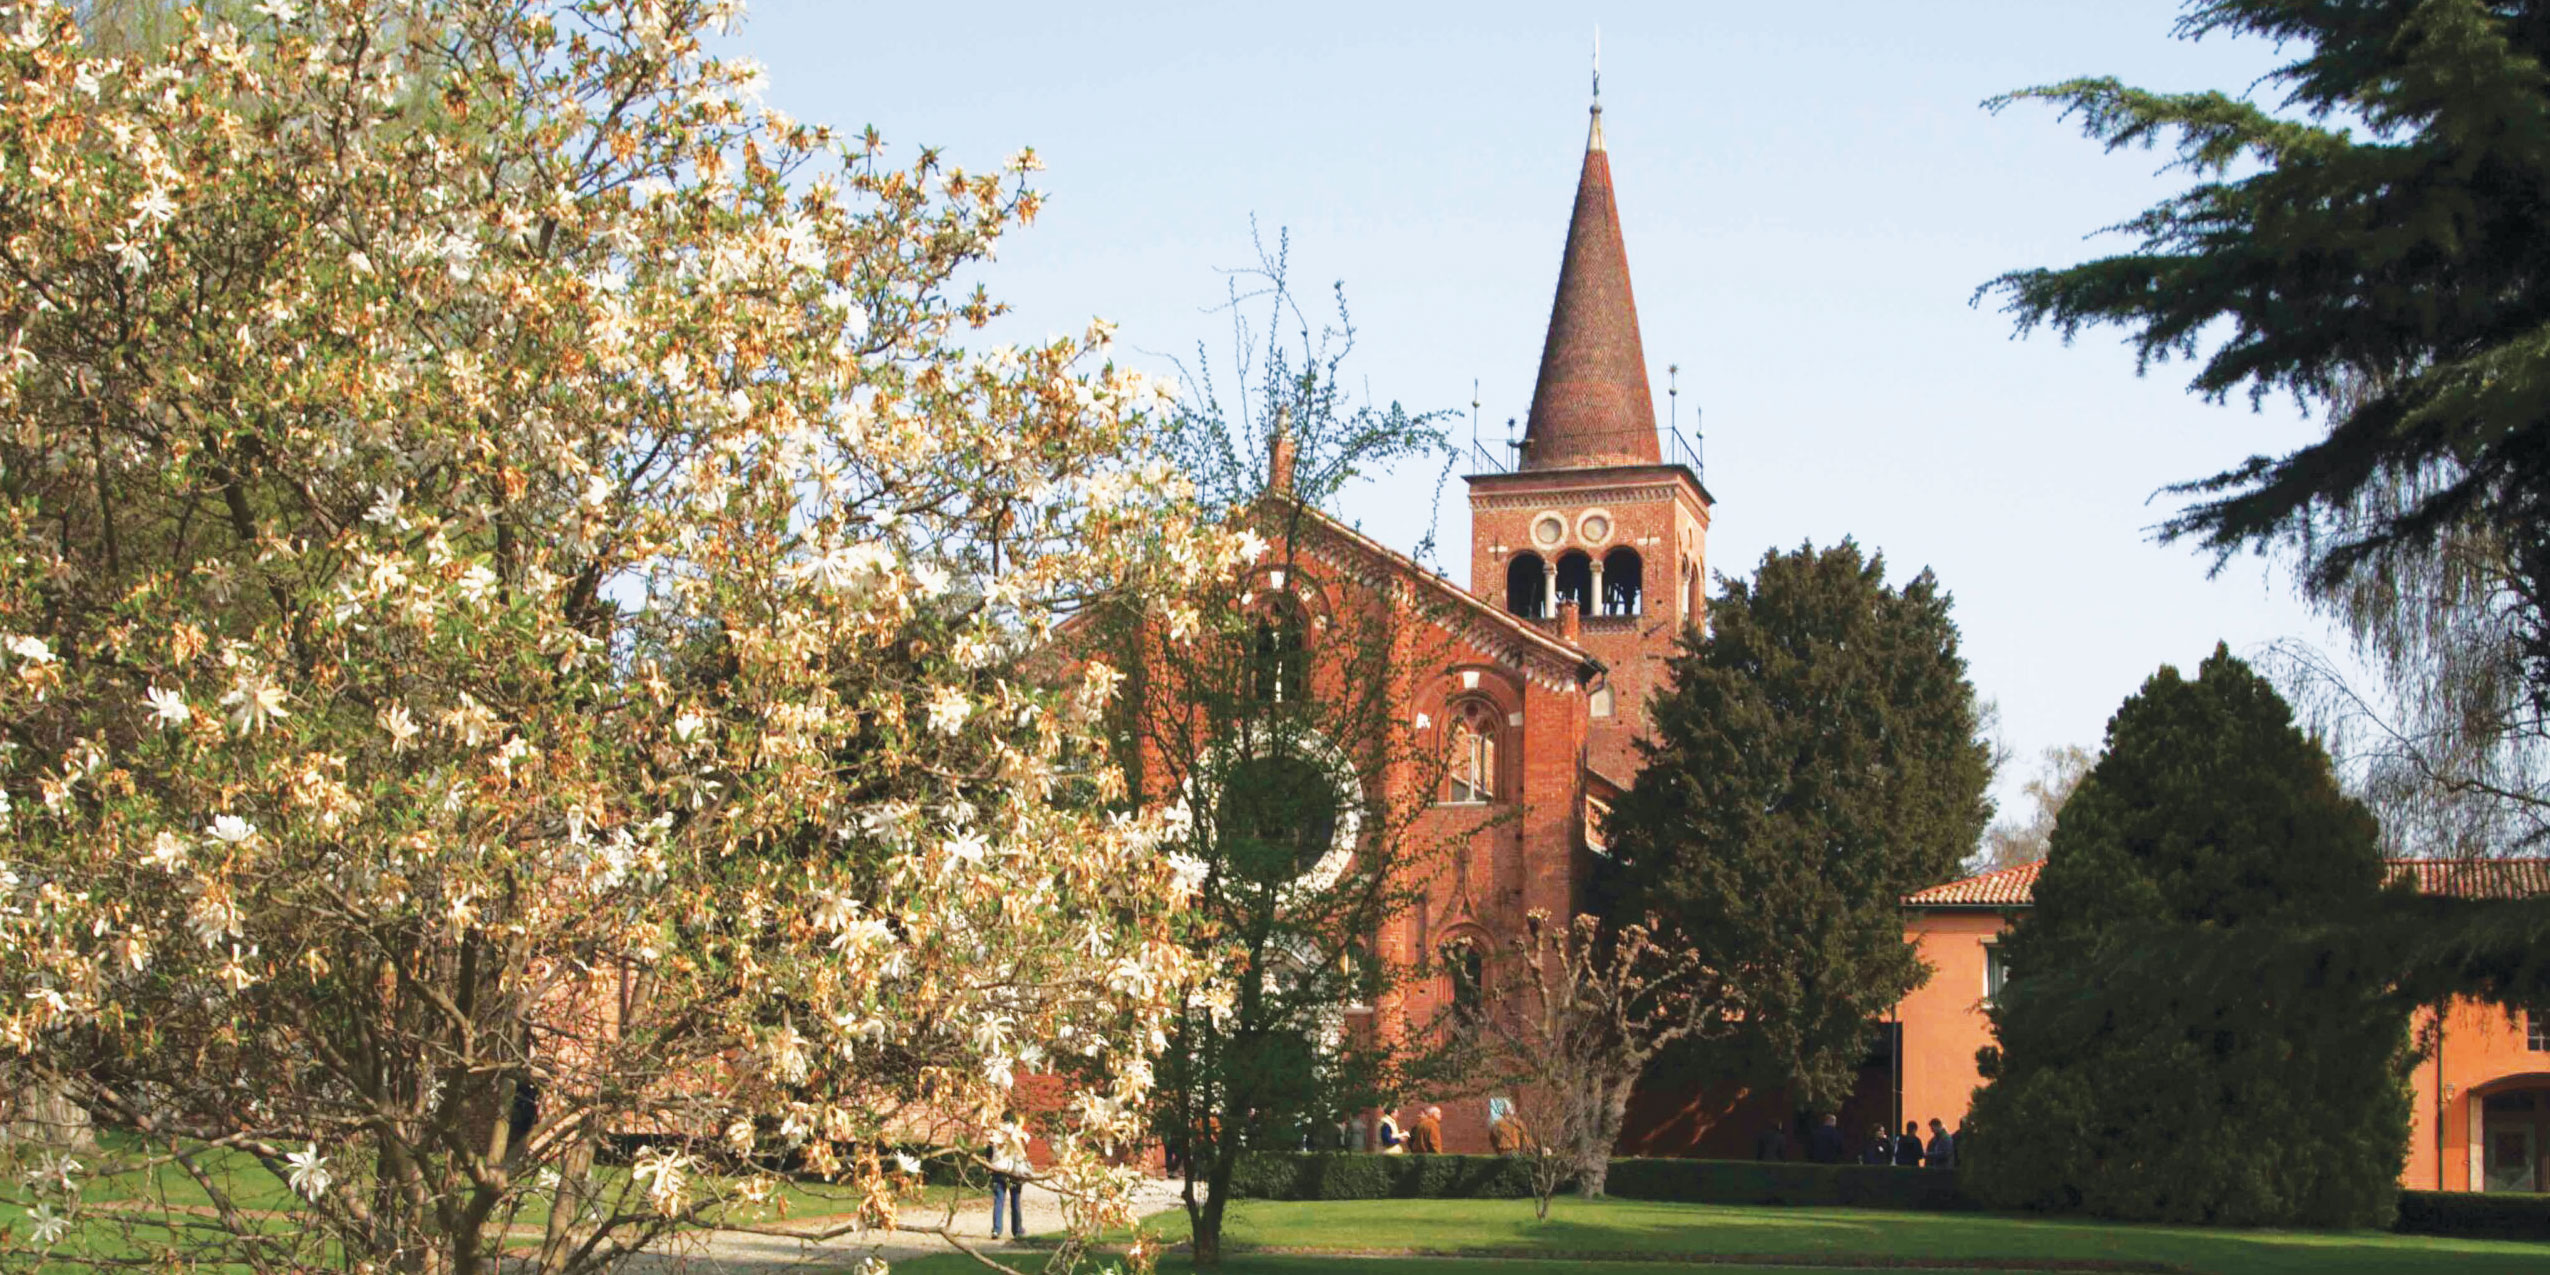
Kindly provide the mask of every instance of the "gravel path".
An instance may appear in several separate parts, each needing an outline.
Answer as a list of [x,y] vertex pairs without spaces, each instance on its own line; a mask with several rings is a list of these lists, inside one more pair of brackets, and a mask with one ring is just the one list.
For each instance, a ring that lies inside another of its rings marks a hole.
[[[866,1257],[877,1256],[889,1261],[957,1251],[940,1236],[896,1230],[814,1242],[771,1235],[736,1233],[693,1233],[679,1237],[664,1248],[632,1259],[621,1268],[630,1275],[812,1275],[818,1272],[851,1271]],[[1004,1240],[990,1240],[989,1192],[956,1211],[951,1227],[969,1243],[993,1253],[1030,1251]],[[1062,1229],[1060,1201],[1051,1191],[1032,1184],[1025,1191],[1025,1219],[1028,1235],[1045,1235]],[[1144,1216],[1177,1205],[1180,1199],[1178,1182],[1153,1178],[1136,1194],[1135,1215]],[[905,1215],[906,1224],[935,1227],[948,1220],[944,1213],[916,1211]],[[800,1225],[818,1229],[824,1219],[801,1219]]]

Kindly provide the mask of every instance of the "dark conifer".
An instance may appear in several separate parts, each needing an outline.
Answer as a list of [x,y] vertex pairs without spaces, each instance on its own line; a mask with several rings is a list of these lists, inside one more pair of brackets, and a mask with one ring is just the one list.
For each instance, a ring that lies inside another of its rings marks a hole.
[[1991,763],[1946,594],[1926,570],[1899,590],[1885,584],[1883,559],[1850,543],[1766,554],[1752,583],[1729,580],[1709,609],[1710,633],[1689,635],[1672,666],[1672,690],[1654,699],[1646,766],[1612,816],[1608,841],[1619,862],[1609,890],[1618,916],[1658,915],[1694,943],[1707,967],[1726,973],[1746,1006],[1742,1031],[1706,1044],[1707,1072],[1790,1086],[1802,1106],[1829,1102],[1847,1091],[1870,1043],[1869,1027],[1926,973],[1902,935],[1901,896],[1953,876],[1988,821]]
[[1992,1012],[2000,1047],[1984,1051],[1986,1080],[1971,1117],[1979,1152],[1966,1161],[1967,1184],[1991,1204],[2181,1222],[2363,1226],[2387,1223],[2407,1137],[2408,1002],[2385,985],[2294,954],[2323,951],[2331,928],[2370,915],[2381,896],[2383,871],[2374,819],[2339,787],[2326,753],[2294,726],[2289,708],[2265,680],[2219,646],[2192,681],[2164,666],[2110,720],[2105,751],[2058,818],[2031,912],[2005,941],[2011,973]]

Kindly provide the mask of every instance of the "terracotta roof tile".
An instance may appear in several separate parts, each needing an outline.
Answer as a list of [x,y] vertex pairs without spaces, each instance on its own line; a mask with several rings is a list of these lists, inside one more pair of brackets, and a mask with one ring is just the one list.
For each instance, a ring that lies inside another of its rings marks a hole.
[[2465,898],[2513,899],[2550,894],[2550,860],[2534,859],[2473,860],[2392,860],[2389,865],[2393,880],[2404,875],[2414,880],[2418,893]]
[[[2388,865],[2390,879],[2410,878],[2422,894],[2469,898],[2511,899],[2550,895],[2550,859],[2456,860],[2391,860]],[[2028,863],[1938,885],[1906,896],[1903,905],[1916,908],[2023,907],[2032,904],[2032,890],[2042,863]]]
[[2031,902],[2033,886],[2042,862],[2030,862],[1976,876],[1941,884],[1906,896],[1903,903],[1911,907],[2003,907],[2028,906]]

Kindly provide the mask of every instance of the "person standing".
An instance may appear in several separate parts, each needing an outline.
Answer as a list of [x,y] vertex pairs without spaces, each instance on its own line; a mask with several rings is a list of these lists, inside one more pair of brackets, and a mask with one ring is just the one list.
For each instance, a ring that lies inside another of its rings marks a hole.
[[1406,1150],[1405,1142],[1393,1113],[1385,1109],[1379,1117],[1377,1131],[1378,1151],[1383,1154],[1403,1154]]
[[1784,1126],[1775,1123],[1765,1127],[1756,1138],[1756,1159],[1760,1161],[1785,1161],[1788,1154],[1788,1138]]
[[1846,1160],[1845,1140],[1839,1128],[1837,1115],[1827,1113],[1810,1133],[1807,1150],[1808,1160],[1820,1164],[1840,1164]]
[[1888,1166],[1893,1163],[1893,1144],[1886,1127],[1882,1124],[1872,1125],[1870,1139],[1860,1158],[1861,1165]]
[[1919,1167],[1923,1159],[1923,1146],[1918,1122],[1908,1121],[1901,1136],[1896,1140],[1894,1148],[1894,1164],[1899,1167]]
[[1956,1145],[1954,1136],[1948,1131],[1941,1120],[1934,1118],[1929,1122],[1931,1137],[1924,1159],[1929,1168],[1954,1168],[1956,1161]]
[[994,1131],[987,1158],[991,1169],[992,1201],[992,1238],[1000,1239],[1004,1198],[1008,1206],[1010,1233],[1013,1240],[1023,1238],[1023,1186],[1033,1171],[1029,1157],[1028,1136],[1016,1110],[1005,1112],[1001,1123]]
[[1409,1142],[1409,1151],[1413,1154],[1440,1154],[1442,1150],[1441,1139],[1441,1114],[1439,1106],[1429,1105],[1422,1113],[1414,1124]]

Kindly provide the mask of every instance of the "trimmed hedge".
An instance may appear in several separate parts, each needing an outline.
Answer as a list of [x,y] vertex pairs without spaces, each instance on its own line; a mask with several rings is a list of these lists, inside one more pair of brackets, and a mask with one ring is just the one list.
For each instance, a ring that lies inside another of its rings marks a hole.
[[2399,1232],[2459,1237],[2525,1240],[2550,1240],[2550,1196],[2527,1194],[2445,1192],[2404,1190],[2399,1193],[2397,1218],[2393,1229]]
[[1332,1152],[1251,1152],[1242,1155],[1235,1167],[1231,1188],[1234,1197],[1296,1201],[1383,1199],[1388,1198],[1529,1198],[1532,1193],[1528,1162],[1513,1157]]
[[[1949,1171],[1871,1166],[1742,1161],[1632,1158],[1611,1161],[1606,1192],[1618,1198],[1692,1203],[1826,1205],[1926,1211],[1973,1208]],[[1262,1152],[1243,1155],[1235,1169],[1231,1190],[1236,1197],[1296,1201],[1408,1198],[1527,1198],[1532,1194],[1528,1161],[1513,1157],[1312,1152]]]
[[1905,1211],[1963,1211],[1976,1207],[1960,1188],[1953,1170],[1904,1167],[1667,1158],[1624,1158],[1611,1161],[1605,1191],[1616,1198],[1691,1203],[1861,1207]]

